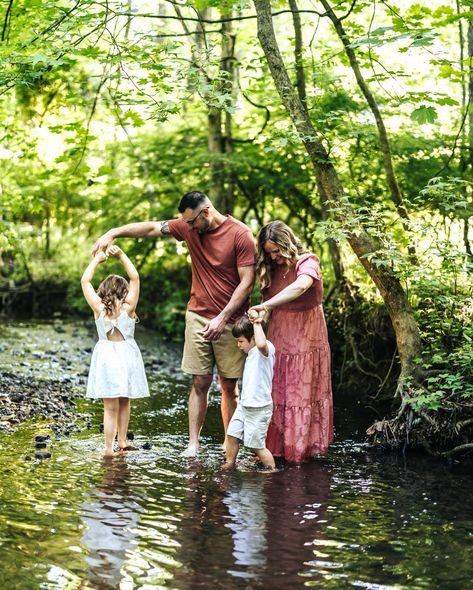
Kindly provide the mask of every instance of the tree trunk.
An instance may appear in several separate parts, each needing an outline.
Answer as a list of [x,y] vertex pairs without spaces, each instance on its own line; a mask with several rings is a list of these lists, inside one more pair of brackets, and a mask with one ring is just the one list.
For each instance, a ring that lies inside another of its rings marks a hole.
[[348,242],[380,292],[390,316],[395,332],[401,366],[398,391],[404,392],[405,379],[414,373],[414,359],[420,353],[421,345],[419,332],[410,303],[398,279],[385,267],[381,267],[371,262],[370,257],[377,252],[377,247],[371,238],[357,220],[353,210],[346,197],[334,166],[298,95],[294,91],[277,44],[272,21],[270,5],[269,0],[254,0],[257,15],[258,37],[263,49],[278,93],[304,144],[315,171],[319,193],[326,196],[331,207],[337,209],[336,216],[343,226],[347,236]]
[[[216,208],[223,213],[232,213],[234,202],[234,193],[235,181],[230,169],[227,157],[233,152],[231,113],[226,110],[211,106],[208,115],[208,143],[210,159],[210,182],[208,194]],[[223,22],[222,27],[221,58],[219,90],[231,97],[234,93],[234,79],[235,75],[234,54],[235,37],[232,33],[232,22]],[[228,18],[232,16],[231,11],[221,15]]]
[[[473,69],[471,65],[473,58],[473,23],[468,20],[467,29],[467,47],[469,68],[466,76],[464,65],[465,61],[464,56],[464,49],[465,43],[461,18],[458,23],[459,29],[460,63],[462,77],[462,112],[468,111],[467,124],[461,129],[461,146],[459,162],[459,169],[463,177],[468,179],[471,175],[473,170]],[[469,238],[469,229],[470,217],[466,211],[463,220],[463,239],[466,256],[470,258],[473,254]],[[463,189],[465,199],[468,200],[468,193],[472,191],[467,185]],[[461,6],[457,1],[457,13],[461,14]]]
[[[296,76],[296,86],[299,98],[305,110],[307,110],[307,99],[305,75],[303,60],[303,43],[302,28],[300,16],[298,9],[297,0],[289,0],[289,3],[293,18],[294,38],[294,57]],[[344,271],[339,247],[335,240],[329,238],[328,242],[329,250],[335,277],[337,283],[341,284],[345,282]],[[325,220],[329,217],[327,202],[327,198],[324,193],[320,193],[320,199],[322,219]]]

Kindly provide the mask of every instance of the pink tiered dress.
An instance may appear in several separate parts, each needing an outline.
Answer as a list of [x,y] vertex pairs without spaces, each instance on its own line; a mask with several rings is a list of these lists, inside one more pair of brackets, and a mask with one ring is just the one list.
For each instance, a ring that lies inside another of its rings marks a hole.
[[309,253],[304,255],[288,270],[285,266],[273,265],[271,286],[263,291],[263,299],[267,300],[295,281],[298,276],[304,274],[314,279],[313,285],[297,299],[273,309],[267,338],[274,344],[276,351],[272,393],[274,408],[266,442],[268,448],[275,456],[282,457],[291,462],[300,462],[315,455],[325,453],[333,439],[333,413],[330,362],[330,350],[322,304],[323,286],[318,257]]

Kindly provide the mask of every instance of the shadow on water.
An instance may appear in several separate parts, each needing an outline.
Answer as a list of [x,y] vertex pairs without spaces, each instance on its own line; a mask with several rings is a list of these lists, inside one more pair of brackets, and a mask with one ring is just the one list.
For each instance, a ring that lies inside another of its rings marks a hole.
[[[204,450],[196,461],[178,456],[186,441],[188,380],[179,374],[177,357],[145,334],[140,341],[149,373],[152,397],[133,404],[132,427],[138,448],[148,441],[152,447],[105,460],[101,455],[102,437],[98,430],[102,405],[82,401],[80,409],[92,413],[92,429],[52,440],[48,447],[53,457],[47,461],[24,461],[38,430],[47,431],[48,423],[23,425],[15,434],[1,434],[0,497],[0,582],[2,588],[123,590],[168,588],[178,590],[318,588],[329,589],[368,588],[373,590],[442,588],[447,589],[470,589],[473,566],[473,509],[470,501],[473,477],[465,467],[447,465],[428,458],[377,455],[358,443],[338,440],[327,457],[296,467],[287,467],[274,474],[255,473],[248,455],[243,453],[238,472],[220,473],[221,441],[218,395],[214,387],[204,435]],[[89,334],[75,326],[74,339],[89,347]]]

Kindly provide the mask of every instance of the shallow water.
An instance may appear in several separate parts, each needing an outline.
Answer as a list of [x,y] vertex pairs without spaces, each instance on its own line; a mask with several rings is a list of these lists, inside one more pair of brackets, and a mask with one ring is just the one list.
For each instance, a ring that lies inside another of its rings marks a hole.
[[[97,428],[101,419],[101,405],[83,401],[78,409],[92,413],[92,429],[59,439],[53,436],[48,448],[53,457],[46,461],[25,461],[24,456],[33,454],[32,443],[37,432],[49,432],[47,423],[26,424],[12,434],[0,434],[2,461],[0,467],[0,588],[29,589],[233,589],[362,588],[379,589],[472,588],[473,563],[473,477],[467,466],[445,464],[428,458],[379,455],[348,439],[340,425],[336,444],[324,459],[270,474],[255,473],[247,455],[243,456],[240,471],[230,474],[219,473],[221,435],[217,391],[214,387],[205,428],[203,449],[197,461],[178,457],[186,441],[186,403],[188,380],[178,373],[178,352],[142,331],[137,335],[148,367],[152,397],[133,404],[131,429],[135,434],[135,444],[152,443],[152,448],[105,460],[101,456],[102,437]],[[46,375],[76,378],[79,388],[94,336],[78,324],[65,325],[65,332],[57,332],[53,324],[15,324],[9,326],[0,334],[0,368],[27,372],[33,378]],[[47,351],[56,350],[53,360]]]

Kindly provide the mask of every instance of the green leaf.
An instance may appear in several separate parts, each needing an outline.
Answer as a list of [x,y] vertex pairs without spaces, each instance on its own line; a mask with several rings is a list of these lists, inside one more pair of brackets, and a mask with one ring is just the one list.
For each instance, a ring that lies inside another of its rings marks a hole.
[[412,119],[420,124],[433,123],[438,117],[435,107],[422,105],[413,111],[410,115]]

